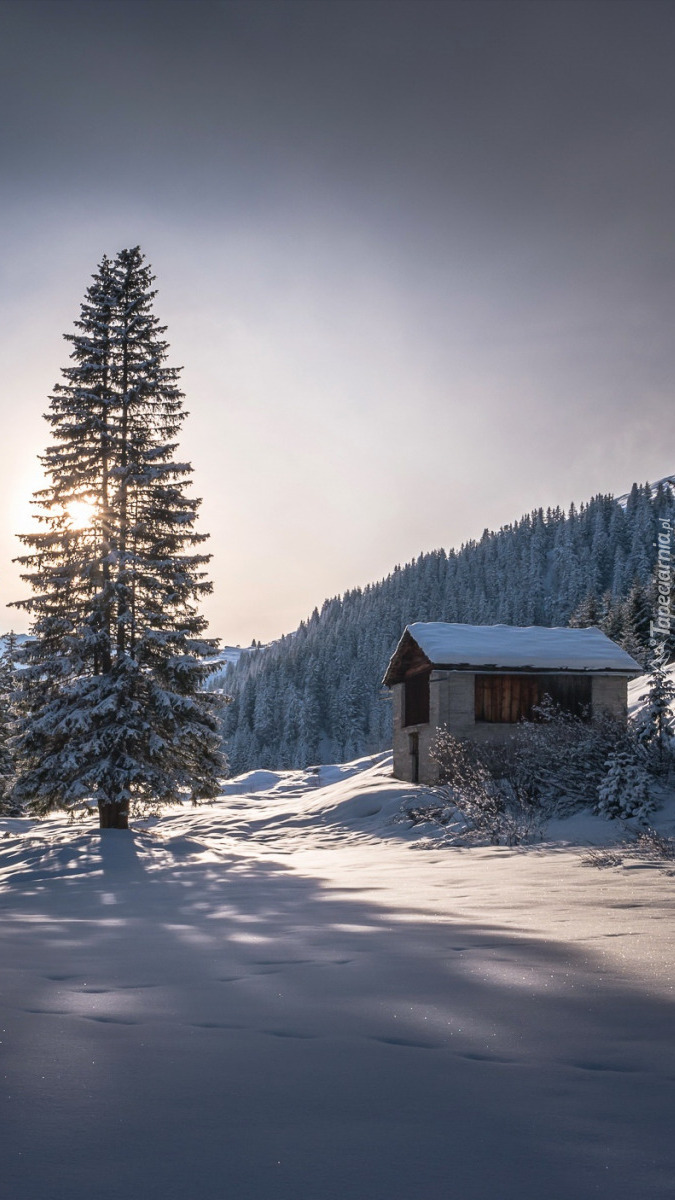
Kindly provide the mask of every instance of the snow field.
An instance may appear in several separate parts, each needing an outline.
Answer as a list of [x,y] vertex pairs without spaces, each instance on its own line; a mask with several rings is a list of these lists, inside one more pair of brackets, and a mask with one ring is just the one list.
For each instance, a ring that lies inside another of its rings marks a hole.
[[0,822],[0,923],[3,1012],[2,1173],[10,1200],[98,1199],[291,1200],[568,1200],[666,1200],[674,1189],[673,1102],[672,878],[653,867],[602,872],[582,865],[579,842],[613,838],[612,824],[591,817],[565,823],[564,838],[533,850],[414,848],[429,831],[391,823],[412,786],[393,781],[387,756],[317,772],[265,772],[270,778],[228,781],[222,800],[138,823],[132,835],[71,825],[64,819]]

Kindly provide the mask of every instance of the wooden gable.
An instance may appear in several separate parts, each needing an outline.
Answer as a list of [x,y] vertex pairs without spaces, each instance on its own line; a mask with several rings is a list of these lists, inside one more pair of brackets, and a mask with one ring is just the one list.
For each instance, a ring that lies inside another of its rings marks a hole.
[[408,631],[406,630],[389,665],[384,681],[388,687],[403,682],[408,677],[419,672],[425,671],[430,672],[432,667],[431,662]]

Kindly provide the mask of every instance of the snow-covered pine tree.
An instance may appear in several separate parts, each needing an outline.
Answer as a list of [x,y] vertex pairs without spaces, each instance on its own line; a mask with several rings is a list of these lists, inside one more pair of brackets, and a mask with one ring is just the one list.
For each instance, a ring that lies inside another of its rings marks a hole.
[[215,796],[223,764],[219,748],[217,698],[200,690],[217,643],[204,637],[205,623],[196,602],[212,588],[203,570],[210,557],[196,549],[207,537],[194,531],[199,501],[189,495],[191,466],[174,460],[177,435],[184,416],[177,369],[165,365],[168,347],[153,307],[152,275],[138,246],[103,260],[86,294],[74,335],[69,333],[72,364],[63,371],[64,381],[56,385],[47,416],[54,437],[42,460],[48,482],[35,498],[43,530],[21,536],[30,551],[19,559],[34,595],[17,603],[32,615],[31,635],[22,652],[18,749],[20,768],[14,794],[38,814],[87,802],[98,806],[101,827],[127,828],[130,804]]

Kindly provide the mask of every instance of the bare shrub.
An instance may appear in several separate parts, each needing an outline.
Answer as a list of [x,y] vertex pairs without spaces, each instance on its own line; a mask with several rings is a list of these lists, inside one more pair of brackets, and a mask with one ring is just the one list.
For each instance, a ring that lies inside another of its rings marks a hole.
[[584,854],[581,860],[582,865],[600,868],[618,867],[623,864],[624,857],[620,850],[616,848],[589,848]]
[[622,751],[635,753],[634,737],[623,723],[605,714],[600,714],[591,722],[586,715],[576,716],[565,712],[546,697],[536,711],[537,721],[523,721],[514,735],[512,751],[512,764],[507,770],[525,779],[548,815],[564,816],[581,808],[595,805],[598,788],[606,773],[606,762],[612,753]]
[[652,828],[648,827],[636,834],[632,844],[634,852],[638,853],[641,858],[654,860],[671,861],[675,860],[675,837],[661,834]]
[[610,848],[591,848],[585,851],[582,860],[582,864],[601,868],[622,867],[626,859],[641,862],[653,863],[666,869],[675,861],[675,838],[658,832],[651,827],[647,828],[627,837],[615,846]]
[[463,827],[460,837],[464,840],[478,840],[487,838],[493,844],[515,845],[533,838],[540,828],[541,813],[535,798],[529,794],[522,782],[496,777],[493,766],[481,747],[472,742],[455,738],[446,730],[440,730],[437,736],[431,754],[440,767],[441,781],[435,791],[443,817],[439,823],[446,824],[461,816]]
[[650,787],[650,763],[641,746],[637,728],[601,713],[589,721],[589,714],[571,715],[546,698],[535,710],[535,721],[522,721],[508,738],[497,742],[480,743],[454,737],[446,728],[438,732],[430,753],[440,770],[440,784],[423,800],[418,799],[402,813],[402,818],[446,827],[460,824],[453,840],[488,840],[493,843],[513,845],[535,839],[547,818],[568,815],[585,807],[609,818],[645,820],[655,806]]
[[548,816],[565,816],[581,808],[589,807],[599,814],[611,818],[646,817],[654,808],[649,779],[649,762],[640,745],[636,727],[601,713],[590,722],[587,714],[577,716],[565,712],[546,698],[535,711],[536,721],[522,721],[507,745],[492,751],[493,773],[508,780],[525,800],[539,805]]

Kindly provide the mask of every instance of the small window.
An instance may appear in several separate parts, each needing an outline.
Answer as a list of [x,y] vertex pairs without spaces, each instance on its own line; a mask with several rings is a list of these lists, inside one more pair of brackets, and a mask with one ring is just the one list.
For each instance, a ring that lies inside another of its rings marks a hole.
[[404,726],[420,724],[429,723],[429,702],[430,690],[429,685],[430,671],[424,671],[408,676],[404,682]]

